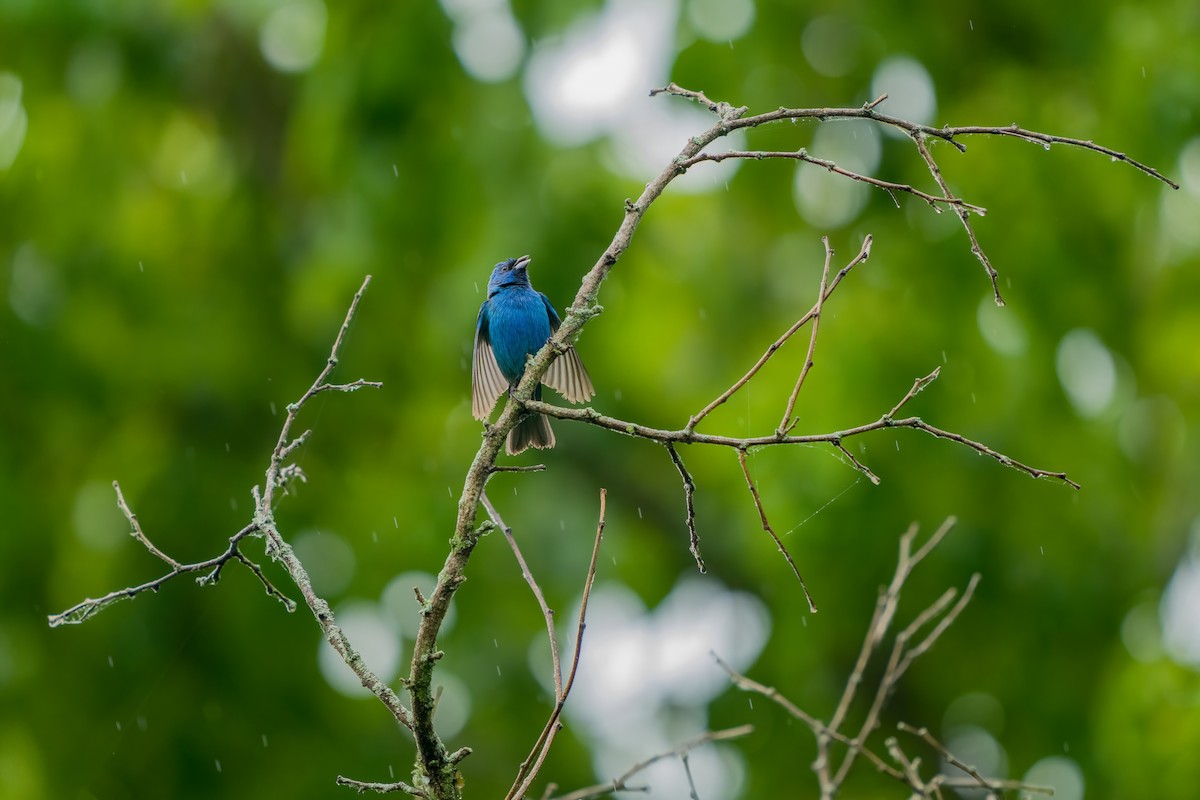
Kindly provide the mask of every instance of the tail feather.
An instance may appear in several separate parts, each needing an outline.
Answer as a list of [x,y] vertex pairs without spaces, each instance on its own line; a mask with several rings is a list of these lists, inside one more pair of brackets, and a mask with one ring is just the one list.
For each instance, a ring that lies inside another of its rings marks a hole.
[[554,447],[555,439],[548,418],[540,414],[528,414],[510,433],[507,440],[506,452],[510,455],[516,455],[530,447],[542,449],[548,449]]

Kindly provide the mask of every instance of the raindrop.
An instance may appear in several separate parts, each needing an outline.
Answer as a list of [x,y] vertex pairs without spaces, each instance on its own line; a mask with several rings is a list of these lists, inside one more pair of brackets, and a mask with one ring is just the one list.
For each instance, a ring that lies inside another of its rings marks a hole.
[[1040,553],[1044,556],[1044,546],[1039,546]]
[[899,452],[900,450],[900,444],[898,440],[895,443],[896,450]]
[[748,697],[748,704],[750,709],[753,709],[753,701],[752,697]]
[[394,779],[394,770],[393,765],[389,764],[388,766],[389,772],[389,777]]
[[144,266],[142,261],[139,261],[139,270],[140,272],[144,272]]
[[221,763],[219,759],[215,759],[215,764],[216,770],[219,774],[220,773],[222,772],[222,768]]
[[498,676],[501,676],[501,669],[499,664],[497,664],[496,667],[497,672]]
[[378,536],[377,532],[373,530],[371,533],[373,543],[377,543],[378,541]]
[[270,404],[270,412],[272,416],[276,416],[277,412],[275,403],[272,401]]
[[640,505],[637,509],[639,519],[643,519],[643,513],[641,508]]
[[517,494],[517,489],[514,485],[513,490],[514,496],[518,495]]
[[396,177],[399,177],[397,164],[396,166],[395,162],[393,165],[393,170]]
[[969,25],[969,29],[972,31],[974,30],[973,25],[973,20],[968,20]]
[[948,363],[947,354],[945,350],[943,350],[942,353],[943,358],[943,362],[944,364]]
[[119,733],[122,729],[122,727],[120,721],[116,721],[115,726],[116,724],[116,729]]
[[976,396],[977,395],[973,392],[971,395],[972,403],[975,404],[977,403]]
[[494,644],[494,648],[495,646],[498,650],[498,639],[493,638],[495,639],[493,640]]
[[268,739],[266,733],[262,734],[262,744],[265,749],[268,745]]
[[108,663],[111,669],[112,668],[114,667],[114,660],[112,656],[108,656]]
[[452,487],[448,485],[447,488],[448,494],[452,499],[453,495]]
[[1043,142],[1043,147],[1045,151],[1050,151],[1051,149],[1051,143],[1049,142]]
[[395,515],[393,518],[395,528],[399,529],[398,520],[396,516]]
[[[1116,156],[1112,156],[1111,158],[1110,156],[1110,161],[1114,163],[1118,161],[1118,159]],[[1047,149],[1049,149],[1048,146]]]
[[1144,66],[1141,69],[1143,79],[1144,78],[1146,77],[1146,70]]

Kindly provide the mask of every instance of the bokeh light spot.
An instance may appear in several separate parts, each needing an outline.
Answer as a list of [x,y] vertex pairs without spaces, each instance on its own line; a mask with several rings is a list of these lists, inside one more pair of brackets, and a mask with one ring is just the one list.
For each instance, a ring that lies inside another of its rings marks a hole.
[[1082,771],[1074,760],[1063,756],[1051,756],[1036,762],[1024,775],[1023,782],[1035,785],[1054,787],[1054,800],[1083,800],[1085,784]]
[[754,20],[756,11],[754,0],[690,0],[687,9],[688,20],[697,34],[710,41],[719,42],[731,41],[741,37],[749,30]]
[[[920,62],[913,58],[905,56],[897,56],[886,60],[878,66],[872,79],[871,88],[872,99],[886,93],[888,98],[884,105],[888,114],[904,118],[917,123],[930,124],[936,113],[937,105],[935,89],[930,74]],[[888,135],[901,137],[906,134],[887,128]]]
[[353,578],[356,565],[356,559],[353,551],[343,538],[335,534],[321,531],[307,531],[297,536],[293,543],[293,547],[301,561],[306,565],[314,588],[318,594],[326,597],[338,595],[345,591]]
[[990,347],[1001,354],[1009,356],[1019,356],[1025,353],[1028,341],[1024,326],[1010,307],[998,307],[990,294],[982,298],[977,308],[977,322],[981,335]]
[[808,62],[817,73],[828,77],[840,77],[852,71],[857,64],[861,36],[853,23],[839,16],[829,15],[815,18],[806,26],[801,39],[802,52]]
[[274,68],[283,72],[299,72],[311,68],[319,58],[323,49],[327,22],[327,10],[322,0],[297,0],[276,8],[265,20],[260,30],[259,42],[261,51],[266,61]]
[[8,169],[12,165],[24,142],[28,125],[28,118],[22,102],[23,83],[13,72],[0,72],[0,170]]
[[1077,413],[1082,417],[1091,418],[1098,416],[1108,408],[1116,393],[1117,379],[1115,364],[1111,353],[1091,330],[1081,328],[1068,332],[1059,343],[1056,360],[1057,372],[1062,386]]

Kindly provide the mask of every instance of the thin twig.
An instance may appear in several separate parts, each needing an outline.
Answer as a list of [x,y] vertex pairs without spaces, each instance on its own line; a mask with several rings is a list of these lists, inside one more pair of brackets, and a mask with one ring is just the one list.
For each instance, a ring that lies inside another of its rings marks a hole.
[[815,349],[822,309],[827,288],[830,265],[834,254],[827,236],[822,236],[822,242],[825,252],[824,262],[817,299],[814,308],[809,344],[805,360],[795,385],[788,399],[782,419],[776,431],[777,435],[786,435],[799,421],[791,419],[794,408],[805,379],[814,364]]
[[[815,304],[807,313],[798,320],[774,342],[767,349],[751,369],[729,388],[690,419],[684,430],[693,431],[697,424],[719,406],[725,403],[741,388],[750,381],[775,353],[801,328],[816,316],[819,309]],[[857,255],[832,278],[821,300],[827,300],[850,271],[856,266],[866,261],[869,257],[873,241],[873,237],[867,234]]]
[[882,189],[891,195],[894,203],[899,207],[894,191],[909,194],[927,203],[937,214],[942,212],[941,205],[981,216],[987,215],[987,209],[967,202],[958,197],[933,195],[907,184],[901,184],[872,177],[843,168],[832,161],[815,157],[809,154],[805,148],[794,151],[728,151],[717,153],[702,153],[683,163],[687,168],[702,162],[718,163],[730,159],[753,160],[781,159],[799,161],[821,167],[832,173]]
[[428,794],[422,790],[400,781],[389,783],[365,782],[339,775],[336,779],[336,784],[354,789],[360,794],[368,792],[373,792],[381,794],[402,792],[414,797],[427,798]]
[[[229,539],[229,544],[225,551],[218,556],[199,562],[188,564],[177,563],[171,571],[153,580],[137,585],[113,591],[99,598],[87,598],[62,612],[48,616],[49,627],[56,627],[67,624],[80,624],[114,603],[133,598],[146,591],[157,592],[164,584],[181,575],[218,569],[231,559],[236,558],[242,539],[257,532],[255,525],[248,525]],[[216,582],[210,578],[207,583]]]
[[577,624],[572,661],[567,678],[560,691],[556,693],[556,702],[551,714],[528,757],[521,764],[513,785],[506,796],[506,800],[512,800],[523,797],[538,774],[562,725],[559,720],[575,679],[580,661],[588,601],[595,578],[599,552],[606,521],[606,490],[601,488],[599,518],[587,575],[585,581]]
[[[1062,482],[1077,490],[1081,486],[1062,472],[1050,471],[1029,466],[967,437],[929,425],[917,417],[894,419],[890,412],[876,421],[837,431],[819,434],[789,435],[781,437],[774,433],[756,437],[733,437],[700,433],[688,428],[673,430],[658,429],[632,422],[603,415],[591,408],[569,408],[531,400],[524,403],[527,410],[560,419],[583,422],[637,438],[649,439],[663,443],[694,443],[724,446],[740,450],[761,446],[822,443],[833,445],[852,437],[890,428],[912,428],[968,447],[993,459],[1004,466],[1023,472],[1035,478],[1051,478]],[[917,381],[914,387],[916,391],[938,373],[936,372]],[[916,394],[911,390],[892,411],[903,405]]]
[[764,509],[757,489],[749,472],[745,450],[738,449],[737,454],[742,471],[760,518],[762,529],[770,534],[779,551],[785,558],[799,582],[811,612],[815,614],[818,610],[803,578],[793,558],[780,539],[770,524]]
[[978,786],[993,791],[1015,790],[1043,794],[1050,796],[1054,795],[1054,788],[1021,782],[1006,781],[1002,782],[984,777],[973,767],[966,764],[955,756],[923,726],[918,728],[902,721],[897,724],[897,728],[902,731],[919,737],[936,750],[947,763],[961,770],[972,778]]
[[674,756],[683,760],[687,754],[705,744],[736,739],[746,736],[754,731],[754,726],[747,724],[731,728],[707,733],[690,740],[671,750],[656,754],[634,765],[619,776],[608,782],[580,789],[565,795],[556,796],[552,800],[586,800],[621,791],[648,791],[648,787],[630,786],[627,781],[658,761]]
[[131,535],[140,541],[147,550],[178,572],[182,565],[173,558],[165,554],[154,545],[144,533],[136,516],[127,504],[118,481],[114,480],[112,485],[117,497],[117,505],[131,525]]
[[685,522],[689,535],[689,549],[695,560],[698,569],[701,574],[706,572],[705,564],[700,551],[700,544],[695,522],[694,495],[696,487],[692,478],[672,443],[668,442],[664,445],[668,452],[674,465],[679,473],[683,483],[686,513]]
[[562,696],[562,678],[559,647],[557,643],[554,620],[554,611],[548,606],[541,588],[534,578],[512,533],[512,529],[504,521],[486,494],[486,490],[481,494],[480,501],[493,521],[504,535],[517,560],[523,577],[533,593],[541,610],[546,623],[552,661],[553,677],[556,699]]

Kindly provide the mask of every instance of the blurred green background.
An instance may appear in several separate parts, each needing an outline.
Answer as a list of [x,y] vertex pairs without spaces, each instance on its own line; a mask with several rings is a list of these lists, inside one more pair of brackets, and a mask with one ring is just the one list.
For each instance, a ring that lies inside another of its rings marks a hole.
[[[345,688],[306,609],[290,616],[237,564],[211,589],[184,578],[75,627],[49,630],[46,615],[161,573],[161,565],[130,537],[111,493],[116,478],[155,544],[180,559],[208,559],[246,522],[281,416],[317,374],[355,288],[373,274],[336,377],[383,380],[383,390],[320,397],[299,422],[316,433],[297,458],[310,480],[278,507],[279,522],[371,663],[391,679],[407,658],[415,615],[410,588],[439,570],[480,426],[469,415],[469,354],[481,289],[494,261],[530,252],[534,282],[561,310],[616,229],[623,206],[709,118],[681,99],[645,95],[668,80],[750,108],[856,105],[889,91],[884,111],[935,124],[1010,124],[1097,141],[1158,167],[1184,187],[1177,192],[1105,156],[988,137],[934,149],[953,188],[990,211],[976,226],[1010,305],[1001,310],[953,217],[783,161],[705,167],[656,203],[600,295],[605,309],[578,341],[606,414],[676,428],[735,379],[813,301],[826,233],[844,263],[871,232],[875,253],[832,298],[798,412],[807,433],[874,421],[936,365],[943,374],[908,410],[1036,466],[1067,471],[1084,489],[1031,479],[947,442],[901,430],[847,442],[883,480],[874,488],[826,447],[758,450],[750,462],[773,524],[786,540],[822,610],[810,617],[788,568],[764,534],[732,453],[685,447],[709,574],[698,577],[687,550],[680,481],[661,447],[558,422],[558,449],[517,460],[548,465],[544,474],[496,476],[490,489],[564,624],[579,596],[602,486],[608,489],[608,524],[578,693],[542,778],[570,789],[597,781],[707,728],[754,722],[754,736],[693,755],[703,798],[814,796],[811,736],[765,700],[726,690],[708,648],[828,719],[908,523],[932,530],[950,513],[962,522],[907,586],[901,625],[946,587],[983,573],[977,599],[893,696],[879,741],[901,720],[928,727],[985,771],[1057,783],[1060,797],[1192,797],[1200,780],[1200,404],[1200,49],[1200,7],[1190,2],[1055,4],[756,3],[752,0],[348,2],[5,2],[0,5],[0,506],[0,796],[15,798],[346,796],[333,777],[408,778],[412,745],[374,700]],[[478,547],[443,644],[441,723],[451,746],[475,749],[463,766],[469,797],[500,796],[549,713],[544,624],[503,539],[491,535]],[[863,125],[811,123],[753,132],[734,146],[799,148],[885,178],[936,190],[910,144]],[[744,436],[772,431],[802,359],[807,333],[700,429]],[[864,766],[843,796],[900,797],[903,791]],[[684,796],[680,764],[667,759],[650,779],[659,797]]]

